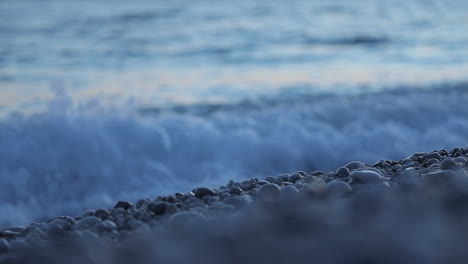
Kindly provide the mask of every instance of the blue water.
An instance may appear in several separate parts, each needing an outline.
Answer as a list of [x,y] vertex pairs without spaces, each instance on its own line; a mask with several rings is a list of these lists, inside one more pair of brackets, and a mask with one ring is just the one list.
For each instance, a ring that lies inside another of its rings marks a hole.
[[0,2],[0,181],[0,223],[23,223],[60,214],[77,215],[84,209],[110,206],[119,199],[135,200],[178,191],[184,192],[200,185],[217,186],[231,179],[243,179],[299,170],[331,170],[349,161],[358,159],[368,162],[384,159],[400,159],[414,152],[468,145],[468,33],[468,2],[460,0],[430,1],[222,1],[110,1],[6,0]]

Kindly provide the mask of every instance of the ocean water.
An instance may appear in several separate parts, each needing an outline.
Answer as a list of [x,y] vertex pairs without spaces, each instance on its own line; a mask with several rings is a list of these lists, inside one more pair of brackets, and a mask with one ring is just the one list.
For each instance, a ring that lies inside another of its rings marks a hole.
[[283,1],[112,1],[0,0],[0,126],[0,221],[2,225],[21,224],[62,214],[79,215],[83,210],[112,206],[116,200],[131,200],[190,190],[199,186],[217,187],[231,179],[243,179],[296,171],[331,170],[352,160],[361,160],[371,163],[381,159],[401,159],[414,152],[468,146],[468,2],[460,0],[430,1],[307,1],[303,0]]

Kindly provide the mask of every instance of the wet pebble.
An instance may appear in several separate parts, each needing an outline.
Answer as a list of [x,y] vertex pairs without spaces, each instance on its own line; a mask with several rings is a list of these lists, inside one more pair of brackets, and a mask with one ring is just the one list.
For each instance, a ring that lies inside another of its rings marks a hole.
[[345,166],[349,171],[353,171],[359,169],[365,168],[366,167],[364,163],[360,161],[354,161],[352,162],[351,162],[345,165]]
[[449,158],[445,158],[440,164],[441,169],[444,170],[455,170],[459,168],[458,164],[453,160]]
[[382,176],[377,172],[373,170],[361,170],[359,171],[355,171],[351,172],[350,177],[354,180],[358,182],[367,184],[368,183],[378,183],[382,181]]
[[200,198],[204,196],[210,195],[211,196],[216,194],[214,190],[209,188],[204,187],[200,187],[195,189],[192,191],[194,193],[195,197]]
[[347,193],[352,191],[352,188],[348,183],[341,181],[334,180],[326,184],[326,191],[333,194],[340,194]]
[[279,197],[281,192],[281,190],[278,185],[274,184],[266,184],[268,185],[264,185],[259,189],[258,194],[258,199],[262,201],[273,201]]
[[81,219],[74,225],[75,228],[82,229],[90,229],[94,227],[96,225],[100,223],[101,223],[101,219],[97,217],[93,216],[89,216]]
[[155,202],[157,203],[153,203],[149,204],[148,209],[156,215],[161,215],[165,213],[167,211],[169,204],[165,202]]
[[132,207],[132,203],[131,203],[127,201],[119,201],[115,204],[114,208],[124,208],[122,209],[127,210]]
[[336,176],[339,177],[345,177],[349,176],[349,169],[346,167],[342,167],[338,169],[336,173]]

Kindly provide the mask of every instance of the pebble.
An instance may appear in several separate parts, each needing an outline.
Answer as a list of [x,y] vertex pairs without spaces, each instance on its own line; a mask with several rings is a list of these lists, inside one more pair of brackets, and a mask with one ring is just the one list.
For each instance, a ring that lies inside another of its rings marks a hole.
[[97,225],[96,226],[96,230],[98,230],[98,232],[111,232],[113,230],[117,229],[117,228],[116,224],[112,221],[108,220],[104,220],[106,221],[103,221]]
[[359,161],[354,161],[352,162],[351,162],[345,165],[345,166],[349,171],[353,171],[359,169],[365,168],[366,166],[363,162]]
[[342,181],[333,180],[326,184],[326,191],[333,194],[341,194],[348,193],[352,191],[352,187],[347,183]]
[[447,170],[442,170],[440,171],[432,172],[424,174],[422,176],[421,180],[423,184],[444,184],[448,183],[450,178],[455,177],[455,173],[453,171]]
[[211,196],[216,194],[214,190],[209,188],[204,187],[200,187],[195,189],[192,191],[194,193],[195,197],[200,198],[204,196],[209,195]]
[[270,183],[276,183],[277,181],[275,177],[271,176],[267,176],[265,179],[265,181],[269,182]]
[[346,167],[342,167],[338,169],[336,173],[336,176],[339,177],[345,177],[349,176],[349,172],[350,173],[348,168]]
[[359,171],[355,171],[351,172],[350,177],[354,180],[361,183],[378,183],[382,181],[382,176],[377,172],[373,170],[361,170]]
[[109,212],[107,210],[101,209],[99,209],[95,211],[94,216],[101,218],[102,220],[106,219],[109,215]]
[[169,205],[167,202],[155,202],[157,203],[153,203],[149,204],[148,209],[156,215],[160,215],[164,214],[167,210]]
[[101,219],[97,217],[93,216],[89,216],[79,220],[75,225],[74,227],[78,228],[79,229],[90,229],[96,225],[100,223],[101,223]]
[[290,175],[288,179],[288,182],[294,183],[299,180],[301,180],[303,176],[302,175],[298,173],[293,173],[295,174]]
[[421,157],[424,159],[422,160],[426,160],[433,159],[433,158],[439,160],[439,161],[443,159],[442,158],[441,155],[437,152],[434,152],[427,154]]
[[132,203],[131,203],[127,201],[119,201],[115,204],[114,208],[124,208],[122,209],[127,210],[132,207]]
[[191,222],[198,221],[204,218],[200,213],[188,211],[183,211],[185,212],[179,212],[174,214],[169,218],[169,222],[174,225],[178,226],[182,226],[186,224]]
[[440,164],[442,170],[455,170],[459,168],[458,164],[453,160],[449,158],[445,158]]
[[[43,239],[58,239],[74,237],[84,237],[95,238],[101,236],[115,240],[130,238],[137,232],[150,232],[160,222],[179,227],[187,223],[203,219],[204,215],[235,212],[235,208],[249,205],[256,206],[264,206],[268,209],[280,210],[282,206],[290,207],[295,198],[310,195],[313,199],[328,197],[322,194],[349,194],[369,190],[380,195],[384,191],[394,187],[417,192],[424,189],[418,187],[433,183],[437,186],[447,183],[462,194],[468,194],[468,176],[466,172],[467,159],[463,155],[468,152],[468,148],[449,151],[441,151],[429,153],[418,153],[409,158],[398,161],[381,160],[371,166],[359,161],[351,162],[326,175],[319,171],[308,173],[300,171],[291,174],[283,174],[275,177],[269,176],[262,180],[256,178],[237,182],[231,181],[225,186],[215,189],[203,187],[197,188],[191,192],[159,197],[153,201],[149,199],[141,199],[135,205],[125,201],[118,201],[112,209],[87,210],[80,217],[58,217],[50,219],[44,223],[34,223],[26,227],[7,227],[0,232],[0,254],[13,251],[12,249]],[[259,203],[253,204],[256,199]]]
[[243,190],[239,187],[231,187],[230,189],[230,193],[233,194],[237,195],[241,194]]
[[267,202],[273,201],[279,197],[281,192],[281,190],[279,186],[275,184],[266,184],[268,185],[264,185],[259,189],[258,194],[258,196],[259,200],[264,201],[269,201]]

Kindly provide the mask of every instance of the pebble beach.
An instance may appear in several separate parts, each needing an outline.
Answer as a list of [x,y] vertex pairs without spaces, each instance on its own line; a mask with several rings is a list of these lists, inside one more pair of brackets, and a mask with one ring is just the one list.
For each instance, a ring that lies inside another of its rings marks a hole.
[[467,244],[468,175],[468,147],[424,153],[416,153],[402,160],[380,160],[372,164],[354,161],[332,171],[299,172],[237,182],[231,181],[218,188],[198,187],[188,192],[133,201],[117,201],[114,207],[84,211],[81,216],[60,216],[27,225],[3,228],[0,233],[0,263],[186,263],[188,258],[193,263],[275,263],[286,261],[293,263],[309,263],[313,260],[322,263],[461,263],[468,256],[463,246]]

